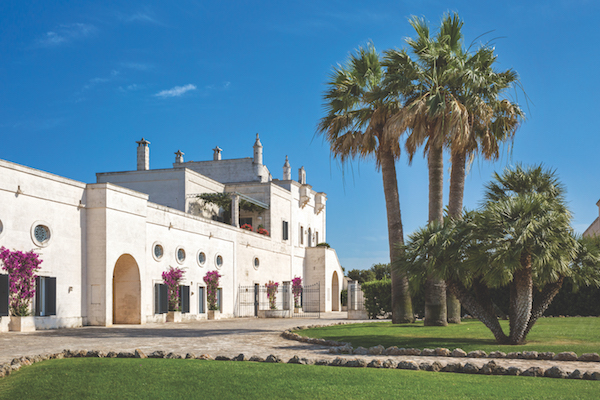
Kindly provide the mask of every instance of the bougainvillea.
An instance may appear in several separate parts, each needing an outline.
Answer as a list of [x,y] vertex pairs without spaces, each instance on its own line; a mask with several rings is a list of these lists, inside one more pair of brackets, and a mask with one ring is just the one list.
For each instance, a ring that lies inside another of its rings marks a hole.
[[35,280],[37,276],[35,273],[39,268],[42,261],[37,254],[32,251],[25,252],[17,251],[13,252],[3,246],[0,250],[0,258],[3,262],[2,269],[8,272],[10,284],[10,306],[11,314],[15,316],[24,316],[29,315],[29,307],[31,300],[35,295]]
[[265,285],[267,289],[267,295],[269,303],[269,306],[271,310],[275,310],[277,308],[276,305],[276,297],[279,283],[277,282],[269,281],[269,282],[265,284]]
[[179,284],[183,276],[184,272],[182,269],[178,268],[169,267],[169,270],[163,272],[162,277],[164,282],[168,288],[168,301],[169,311],[180,311]]
[[209,311],[210,310],[214,311],[219,309],[217,302],[217,292],[219,284],[219,279],[222,275],[219,274],[218,271],[210,271],[206,273],[203,279],[207,286],[207,299]]
[[302,284],[302,278],[298,277],[296,277],[292,279],[292,291],[294,298],[294,307],[297,308],[301,308],[301,304]]

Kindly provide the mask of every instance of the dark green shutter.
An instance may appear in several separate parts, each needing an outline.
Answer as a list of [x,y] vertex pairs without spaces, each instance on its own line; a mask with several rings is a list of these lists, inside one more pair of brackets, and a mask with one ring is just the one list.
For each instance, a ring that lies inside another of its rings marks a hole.
[[160,284],[160,312],[161,314],[168,313],[168,286],[164,284]]
[[9,316],[9,290],[10,292],[9,276],[7,275],[0,275],[0,316]]
[[35,316],[39,316],[41,315],[42,307],[41,288],[42,282],[42,277],[36,277],[35,280],[35,302],[34,306],[35,310]]
[[190,288],[189,286],[181,285],[180,288],[180,299],[181,309],[182,313],[189,313],[190,311]]
[[283,221],[283,227],[282,225],[283,235],[283,240],[288,240],[289,236],[288,231],[288,226],[289,226],[287,221]]
[[56,277],[48,277],[44,278],[46,299],[45,304],[45,315],[49,316],[52,315],[56,315]]

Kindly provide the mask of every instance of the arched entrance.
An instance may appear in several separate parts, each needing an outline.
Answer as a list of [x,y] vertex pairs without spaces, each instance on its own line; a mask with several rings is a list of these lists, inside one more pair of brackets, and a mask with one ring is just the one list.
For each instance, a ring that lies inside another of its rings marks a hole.
[[136,261],[130,254],[123,254],[116,262],[113,274],[113,324],[141,324],[141,293],[139,269]]
[[340,297],[339,280],[338,276],[337,271],[334,271],[332,279],[332,311],[340,311]]

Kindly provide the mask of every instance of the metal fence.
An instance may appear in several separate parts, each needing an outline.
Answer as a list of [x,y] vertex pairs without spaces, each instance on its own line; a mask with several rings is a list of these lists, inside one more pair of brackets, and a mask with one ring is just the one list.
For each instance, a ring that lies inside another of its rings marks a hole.
[[297,310],[294,309],[294,297],[291,291],[291,285],[287,284],[279,285],[276,292],[273,301],[269,300],[268,292],[266,286],[257,284],[249,286],[239,286],[237,317],[261,317],[265,316],[265,311],[279,311],[282,316],[298,318],[320,318],[320,286],[318,282],[316,284],[303,287],[301,292],[299,301],[301,308]]

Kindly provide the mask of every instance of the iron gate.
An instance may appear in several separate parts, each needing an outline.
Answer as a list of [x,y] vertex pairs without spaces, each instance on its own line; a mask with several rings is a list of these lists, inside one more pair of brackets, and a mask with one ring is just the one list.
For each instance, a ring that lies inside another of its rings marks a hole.
[[298,300],[301,307],[295,313],[295,300],[290,285],[279,285],[273,301],[270,301],[266,286],[257,284],[253,285],[239,287],[238,302],[238,317],[258,317],[263,311],[274,310],[278,310],[287,311],[286,316],[296,318],[320,318],[320,283],[307,286],[303,286]]

